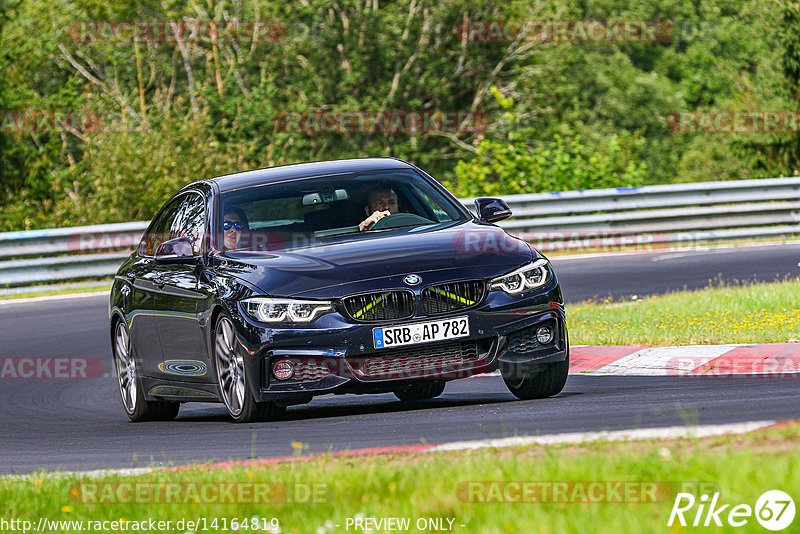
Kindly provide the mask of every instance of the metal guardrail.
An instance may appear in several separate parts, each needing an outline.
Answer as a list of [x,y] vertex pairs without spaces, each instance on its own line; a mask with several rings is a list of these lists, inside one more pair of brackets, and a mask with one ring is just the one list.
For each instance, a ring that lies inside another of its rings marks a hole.
[[[499,225],[543,250],[645,246],[656,244],[689,244],[704,241],[800,234],[800,177],[661,185],[504,196],[515,216]],[[0,287],[14,287],[112,276],[120,264],[138,242],[148,222],[126,223],[41,230],[0,233]],[[473,198],[460,199],[465,206],[473,208]]]
[[[667,244],[684,245],[707,241],[792,235],[800,233],[800,177],[660,185],[638,187],[528,194],[505,197],[515,216],[498,224],[510,232],[533,243],[543,251],[576,248],[598,248],[631,245]],[[475,199],[461,199],[466,206]]]
[[62,282],[80,279],[94,279],[112,276],[140,239],[149,222],[139,222],[0,233],[0,287],[15,287],[46,283]]

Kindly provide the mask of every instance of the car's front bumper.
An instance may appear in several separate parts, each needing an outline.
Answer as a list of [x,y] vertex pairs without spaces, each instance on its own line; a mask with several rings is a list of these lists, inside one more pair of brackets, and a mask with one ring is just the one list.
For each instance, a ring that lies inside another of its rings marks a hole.
[[[369,323],[357,324],[336,313],[327,314],[307,327],[268,328],[251,320],[240,311],[235,318],[239,332],[239,349],[244,357],[252,392],[259,401],[302,401],[314,396],[327,393],[373,393],[391,391],[409,380],[451,380],[502,369],[505,374],[512,372],[533,373],[543,364],[565,360],[568,354],[568,338],[561,294],[558,285],[554,283],[529,296],[510,296],[498,291],[491,291],[485,301],[477,308],[434,317],[417,317],[385,324]],[[468,338],[387,349],[375,349],[373,339],[374,327],[419,323],[449,317],[468,317],[470,334]],[[279,380],[272,373],[272,364],[277,360],[291,360],[302,379]],[[554,341],[545,345],[538,344],[535,334],[537,328],[546,323],[555,329]]]

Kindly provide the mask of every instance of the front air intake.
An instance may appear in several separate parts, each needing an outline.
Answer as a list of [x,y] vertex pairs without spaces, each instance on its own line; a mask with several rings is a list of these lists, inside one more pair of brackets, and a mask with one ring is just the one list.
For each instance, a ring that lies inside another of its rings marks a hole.
[[436,315],[466,309],[476,306],[482,302],[486,293],[486,282],[482,280],[473,280],[447,283],[425,288],[421,293],[422,307],[425,315]]
[[404,290],[396,290],[394,291],[384,291],[352,296],[344,298],[342,302],[348,315],[358,321],[370,322],[403,319],[412,317],[414,309],[412,292]]

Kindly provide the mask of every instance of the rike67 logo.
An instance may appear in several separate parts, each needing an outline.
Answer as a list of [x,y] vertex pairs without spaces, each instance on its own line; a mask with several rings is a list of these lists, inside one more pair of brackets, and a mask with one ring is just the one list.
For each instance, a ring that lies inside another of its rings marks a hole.
[[754,515],[758,523],[764,528],[771,531],[782,531],[791,525],[794,519],[796,511],[794,500],[786,493],[779,490],[771,490],[762,494],[757,500],[754,507],[744,503],[735,505],[720,502],[720,493],[716,492],[710,497],[706,494],[701,495],[699,499],[690,493],[677,493],[667,526],[672,526],[676,519],[681,526],[712,526],[721,527],[725,523],[734,527],[741,527],[747,525]]

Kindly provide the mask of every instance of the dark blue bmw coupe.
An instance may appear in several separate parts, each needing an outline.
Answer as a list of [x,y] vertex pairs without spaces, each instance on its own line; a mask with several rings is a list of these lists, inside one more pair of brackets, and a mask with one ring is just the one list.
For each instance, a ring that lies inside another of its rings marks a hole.
[[308,403],[314,396],[332,393],[394,393],[401,401],[417,401],[441,395],[447,381],[499,369],[510,391],[521,400],[551,396],[561,392],[568,374],[569,348],[561,290],[551,265],[538,251],[492,224],[512,214],[502,199],[476,199],[476,218],[426,172],[393,157],[299,164],[241,173],[189,183],[164,205],[148,227],[136,251],[119,268],[110,296],[110,328],[114,362],[123,405],[132,421],[173,419],[184,401],[223,402],[234,422],[248,422],[278,417],[288,405]]

